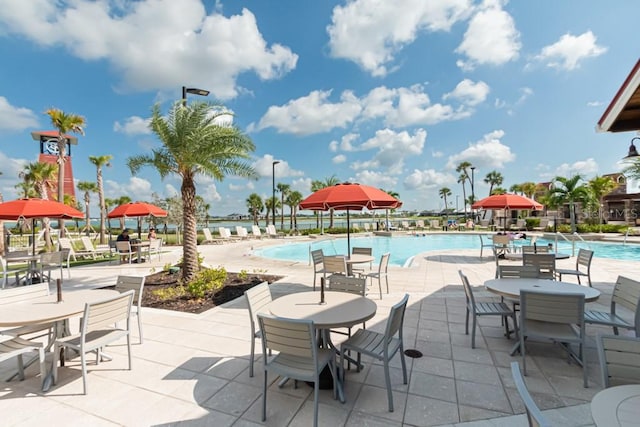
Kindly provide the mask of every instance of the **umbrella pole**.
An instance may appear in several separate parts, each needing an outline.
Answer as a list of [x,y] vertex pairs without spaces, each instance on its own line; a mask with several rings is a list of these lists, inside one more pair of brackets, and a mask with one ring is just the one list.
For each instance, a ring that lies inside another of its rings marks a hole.
[[347,209],[347,238],[348,246],[347,257],[349,256],[351,252],[350,249],[350,218],[349,209]]
[[35,229],[37,222],[38,221],[34,218],[32,221],[32,255],[36,255],[36,250],[35,233]]

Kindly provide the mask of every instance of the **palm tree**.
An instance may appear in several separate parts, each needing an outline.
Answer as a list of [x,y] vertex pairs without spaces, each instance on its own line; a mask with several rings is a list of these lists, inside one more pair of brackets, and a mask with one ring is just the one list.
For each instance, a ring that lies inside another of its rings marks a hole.
[[85,215],[86,221],[85,229],[86,231],[86,235],[89,236],[90,234],[90,196],[92,192],[97,192],[99,191],[97,183],[85,181],[80,181],[77,185],[78,189],[84,192]]
[[444,201],[444,208],[447,220],[448,220],[447,197],[450,197],[452,194],[451,190],[447,187],[442,187],[439,191],[439,195]]
[[[19,173],[19,177],[23,179],[26,186],[31,186],[38,197],[44,200],[48,200],[48,191],[51,187],[51,182],[55,176],[57,169],[55,165],[49,163],[33,162],[26,165],[24,170]],[[44,237],[46,246],[49,247],[53,244],[51,237],[50,230],[50,222],[48,218],[43,218]]]
[[510,187],[509,188],[509,192],[516,194],[521,193],[522,193],[522,188],[521,184],[514,184]]
[[589,194],[588,189],[584,184],[580,182],[583,179],[580,173],[569,178],[558,176],[553,179],[553,187],[550,191],[550,195],[553,200],[555,205],[560,206],[568,202],[569,206],[571,229],[572,234],[576,231],[575,202],[585,202],[588,198]]
[[246,205],[248,209],[249,214],[252,216],[254,225],[258,225],[258,220],[259,216],[264,210],[264,205],[261,197],[256,193],[252,193],[246,200]]
[[602,216],[603,198],[617,187],[616,182],[609,176],[594,176],[587,184],[591,194],[593,200],[597,203],[598,219],[600,226],[602,223]]
[[282,183],[278,183],[276,187],[278,192],[281,194],[281,207],[282,205],[281,214],[281,221],[280,228],[283,229],[284,227],[284,213],[285,199],[290,191],[290,185]]
[[[115,206],[123,205],[124,204],[131,203],[132,199],[128,196],[122,196],[117,199],[115,199]],[[119,218],[120,224],[120,228],[122,231],[125,227],[125,219],[126,218],[123,217]]]
[[[321,226],[321,222],[323,219],[323,211],[313,211],[315,216],[316,216],[316,228],[321,230],[321,234],[323,234],[323,223]],[[311,185],[311,192],[315,192],[323,188],[324,188],[324,184],[322,181],[316,180],[312,180]]]
[[[84,117],[76,114],[68,114],[57,108],[50,108],[45,112],[50,118],[52,124],[58,132],[57,142],[58,148],[58,195],[57,200],[62,203],[64,199],[64,164],[66,161],[66,147],[68,139],[65,135],[69,132],[84,135],[84,128],[86,121]],[[64,236],[64,227],[60,227],[61,236]]]
[[152,149],[152,153],[130,157],[127,162],[132,173],[136,174],[142,166],[152,166],[159,172],[161,179],[172,173],[181,178],[181,195],[183,207],[183,252],[182,275],[183,281],[187,283],[193,279],[199,267],[197,253],[196,213],[195,198],[196,194],[195,177],[200,174],[222,181],[228,174],[255,179],[258,173],[245,161],[256,148],[251,139],[226,120],[221,124],[220,118],[225,118],[230,114],[224,106],[202,102],[194,102],[187,105],[181,101],[176,101],[166,116],[162,115],[158,103],[153,107],[150,128],[158,137],[162,144],[160,148]]
[[289,205],[290,211],[290,230],[297,230],[297,219],[296,214],[298,205],[303,199],[303,195],[298,191],[290,191],[287,196],[286,203],[288,207]]
[[467,216],[467,207],[466,188],[465,183],[470,181],[470,177],[468,171],[472,166],[471,162],[463,161],[456,167],[456,172],[461,173],[457,181],[459,183],[461,183],[463,191],[464,210],[465,214],[465,219]]
[[103,185],[102,168],[104,166],[110,167],[111,166],[110,162],[114,156],[111,155],[104,155],[100,156],[89,156],[90,162],[96,166],[97,175],[96,179],[98,196],[99,198],[100,220],[100,244],[105,244],[105,234],[106,230],[105,226],[106,218],[106,210]]
[[531,199],[533,199],[537,189],[537,184],[533,182],[525,182],[521,184],[520,185],[520,189],[523,194],[527,197]]
[[280,202],[278,198],[276,197],[270,197],[265,199],[265,206],[266,210],[265,221],[266,226],[268,226],[270,222],[270,218],[269,216],[271,212],[273,212],[277,213],[280,206]]
[[[381,189],[383,191],[390,195],[392,197],[399,199],[399,194],[396,192],[392,190],[389,190],[389,191]],[[389,215],[390,211],[389,209],[385,209],[385,218],[386,224],[388,227],[389,223]]]
[[494,187],[502,185],[504,178],[500,172],[493,170],[486,175],[484,179],[484,183],[489,184],[489,190],[488,195],[491,196],[493,191]]

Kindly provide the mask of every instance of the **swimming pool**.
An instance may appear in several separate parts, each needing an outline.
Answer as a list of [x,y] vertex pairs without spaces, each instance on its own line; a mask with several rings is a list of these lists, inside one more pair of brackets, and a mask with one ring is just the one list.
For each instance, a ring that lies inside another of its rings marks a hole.
[[[478,236],[474,234],[426,234],[428,235],[384,237],[380,236],[360,237],[351,238],[351,247],[357,246],[372,247],[374,256],[377,260],[383,253],[391,252],[390,264],[401,266],[408,265],[413,257],[422,252],[453,249],[479,249],[480,245]],[[304,262],[308,262],[310,250],[322,249],[325,255],[345,254],[347,250],[347,238],[340,238],[301,243],[290,243],[256,250],[255,254],[267,258]],[[590,242],[586,243],[578,242],[575,249],[582,248],[594,250],[594,257],[624,260],[640,261],[640,245],[599,242]],[[571,253],[570,243],[559,243],[559,252]],[[544,245],[555,242],[538,238],[537,245]]]

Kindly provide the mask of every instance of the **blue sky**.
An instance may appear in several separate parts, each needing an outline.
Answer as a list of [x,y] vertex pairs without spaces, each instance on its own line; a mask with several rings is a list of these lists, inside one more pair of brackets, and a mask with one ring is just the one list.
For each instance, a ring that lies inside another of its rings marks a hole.
[[438,189],[449,186],[462,207],[462,192],[454,167],[463,160],[475,165],[475,196],[486,196],[489,188],[482,180],[492,169],[504,174],[504,188],[524,181],[545,182],[557,175],[582,174],[586,177],[618,171],[633,134],[597,134],[594,126],[640,55],[634,36],[640,5],[636,0],[600,1],[403,0],[307,1],[294,0],[217,2],[197,0],[0,0],[0,160],[0,189],[6,201],[15,198],[19,170],[37,157],[39,147],[29,132],[52,128],[44,111],[51,106],[87,117],[87,126],[72,154],[75,180],[95,180],[95,169],[88,156],[113,154],[112,166],[104,170],[106,197],[128,195],[135,200],[149,200],[153,191],[164,197],[178,193],[181,184],[174,176],[161,181],[155,169],[147,168],[133,178],[125,164],[127,157],[148,151],[159,143],[145,126],[153,103],[160,102],[164,111],[180,96],[183,85],[211,90],[210,100],[220,101],[235,113],[235,123],[249,134],[257,147],[252,162],[260,177],[256,182],[230,176],[221,183],[199,178],[197,190],[210,204],[213,216],[247,211],[245,200],[253,192],[270,198],[272,162],[277,159],[276,182],[283,182],[307,196],[311,181],[332,177],[397,191],[408,210],[442,209]]

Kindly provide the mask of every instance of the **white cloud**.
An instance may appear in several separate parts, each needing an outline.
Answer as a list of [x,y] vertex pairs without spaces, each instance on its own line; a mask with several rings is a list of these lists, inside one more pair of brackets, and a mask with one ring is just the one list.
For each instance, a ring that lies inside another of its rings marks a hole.
[[516,156],[511,152],[511,148],[501,143],[501,139],[504,135],[504,131],[500,130],[496,130],[483,136],[482,140],[473,143],[467,148],[460,153],[450,156],[446,166],[449,169],[455,169],[458,164],[463,161],[468,161],[477,167],[481,167],[489,169],[499,169],[504,167],[506,163],[514,161]]
[[309,95],[290,101],[283,106],[270,106],[256,128],[260,130],[269,127],[275,127],[279,133],[290,133],[300,135],[308,135],[316,133],[326,132],[337,127],[344,128],[349,123],[353,122],[362,110],[358,99],[349,91],[343,92],[339,102],[335,103],[327,102],[332,91],[312,91]]
[[151,200],[154,190],[150,181],[133,175],[129,180],[122,183],[111,180],[105,180],[104,190],[105,188],[105,196],[109,198],[118,198],[124,195],[129,195],[133,201],[147,200]]
[[357,151],[377,150],[371,160],[355,162],[351,165],[354,170],[374,169],[383,168],[389,174],[396,175],[402,172],[404,165],[404,158],[409,157],[418,156],[422,153],[427,136],[427,132],[423,129],[417,129],[412,136],[406,131],[399,132],[389,129],[383,129],[376,132],[374,137],[371,138],[359,145],[354,147]]
[[332,158],[332,163],[334,164],[338,164],[345,163],[347,159],[345,155],[340,154],[338,155],[337,155]]
[[132,116],[125,119],[123,124],[117,121],[114,124],[113,129],[115,132],[119,132],[123,133],[127,135],[136,135],[151,134],[151,131],[149,127],[150,120],[149,118],[145,119],[138,116]]
[[294,179],[291,183],[291,189],[298,191],[302,193],[304,197],[308,196],[311,192],[311,188],[312,180],[311,178],[300,178]]
[[29,109],[11,105],[6,98],[0,96],[0,130],[5,131],[18,131],[26,129],[35,128],[39,126],[37,117],[35,113]]
[[[6,1],[0,9],[0,24],[5,31],[23,36],[45,47],[63,46],[76,57],[88,61],[106,61],[121,75],[121,89],[137,91],[174,89],[187,82],[209,89],[220,99],[231,99],[244,90],[237,86],[237,77],[243,73],[254,73],[263,81],[278,78],[295,68],[298,57],[288,47],[275,43],[269,46],[259,31],[255,16],[246,8],[238,15],[226,17],[215,10],[208,16],[202,0],[152,0],[134,2],[75,0],[69,3],[50,0]],[[38,25],[33,25],[33,16],[39,16]]]
[[486,83],[482,81],[476,83],[469,79],[463,79],[456,87],[453,91],[448,93],[443,96],[443,100],[446,100],[450,98],[457,99],[470,106],[474,106],[485,101],[490,89]]
[[[336,128],[343,128],[358,121],[367,121],[383,118],[386,126],[401,127],[419,125],[431,125],[446,121],[458,120],[468,117],[474,113],[473,107],[486,99],[489,88],[484,82],[475,83],[470,80],[464,80],[451,92],[445,96],[460,103],[457,107],[439,103],[433,104],[423,85],[417,84],[407,88],[390,89],[383,86],[375,88],[360,99],[350,91],[344,91],[340,97],[340,102],[330,102],[331,91],[313,91],[308,95],[288,102],[281,106],[271,106],[257,124],[250,124],[249,131],[260,130],[270,127],[276,128],[278,132],[305,135],[327,132]],[[335,141],[330,144],[330,150],[336,150],[339,144],[349,144],[350,140],[358,136],[349,134],[340,142]]]
[[470,0],[400,0],[392,2],[373,0],[356,0],[334,8],[330,25],[326,28],[330,38],[329,43],[330,53],[333,57],[351,60],[375,76],[385,76],[390,70],[389,65],[401,49],[415,40],[419,32],[449,31],[452,25],[465,18],[471,9]]
[[555,43],[544,47],[539,55],[535,57],[536,60],[546,64],[546,66],[570,71],[580,67],[580,63],[588,58],[600,56],[606,52],[607,48],[596,44],[596,37],[590,30],[578,36],[574,36],[568,33],[564,35]]
[[598,163],[592,158],[587,158],[589,159],[574,162],[573,164],[565,163],[558,166],[554,171],[541,173],[541,177],[544,179],[551,180],[557,176],[561,176],[570,177],[579,174],[585,177],[593,176],[598,173]]
[[[280,159],[275,159],[272,155],[266,154],[264,156],[258,159],[253,163],[253,167],[260,177],[265,177],[272,178],[274,168],[275,172],[276,180],[287,177],[294,177],[305,176],[303,171],[292,169],[287,161]],[[279,161],[279,163],[273,166],[273,161]]]
[[471,19],[463,40],[455,52],[465,55],[468,59],[457,61],[458,66],[465,70],[472,70],[478,65],[501,65],[518,58],[521,46],[520,39],[520,34],[516,28],[515,23],[511,15],[503,10],[500,1],[486,0],[479,10]]
[[383,172],[378,172],[367,170],[363,170],[356,173],[354,179],[350,182],[356,182],[362,184],[367,185],[378,188],[387,189],[393,189],[396,185],[398,179]]
[[439,172],[433,169],[421,170],[415,169],[412,173],[406,176],[403,183],[405,188],[410,190],[421,189],[428,189],[439,188],[443,186],[452,185],[456,183],[456,177],[450,173]]
[[604,105],[604,103],[600,101],[589,101],[588,103],[587,101],[587,106],[590,107],[599,107],[603,105]]

